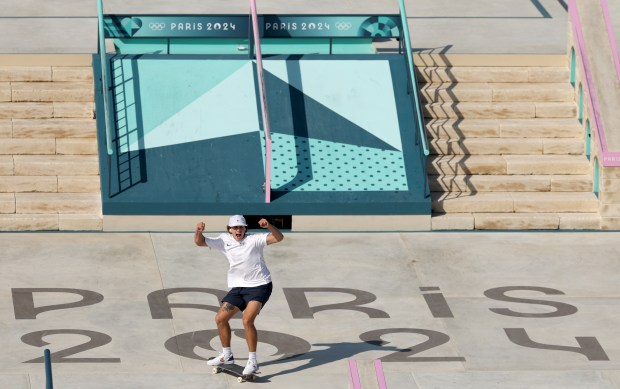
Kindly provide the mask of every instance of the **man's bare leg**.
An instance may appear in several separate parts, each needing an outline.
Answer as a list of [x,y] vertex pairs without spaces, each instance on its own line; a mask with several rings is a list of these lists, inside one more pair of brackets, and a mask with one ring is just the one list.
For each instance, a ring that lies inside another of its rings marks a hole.
[[255,301],[250,301],[247,306],[243,314],[243,323],[245,331],[247,344],[248,346],[249,352],[256,352],[257,348],[258,338],[256,327],[254,326],[254,322],[260,311],[262,307],[262,303]]
[[218,329],[218,333],[223,347],[230,347],[231,343],[231,329],[229,323],[229,321],[240,309],[227,302],[223,302],[215,317],[215,321]]

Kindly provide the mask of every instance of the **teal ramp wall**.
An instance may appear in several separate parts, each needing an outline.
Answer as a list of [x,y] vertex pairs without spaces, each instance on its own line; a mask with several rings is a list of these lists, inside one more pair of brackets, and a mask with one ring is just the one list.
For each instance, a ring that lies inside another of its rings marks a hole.
[[[98,114],[103,206],[104,214],[425,214],[430,214],[430,199],[425,194],[425,183],[419,148],[415,144],[415,117],[406,88],[406,69],[402,56],[393,55],[352,56],[318,55],[269,57],[264,62],[273,140],[272,203],[265,204],[263,191],[265,142],[261,127],[254,62],[237,56],[175,56],[123,55],[110,59],[113,84],[114,119],[113,155],[107,160],[102,115]],[[101,96],[97,96],[98,112],[102,110]]]

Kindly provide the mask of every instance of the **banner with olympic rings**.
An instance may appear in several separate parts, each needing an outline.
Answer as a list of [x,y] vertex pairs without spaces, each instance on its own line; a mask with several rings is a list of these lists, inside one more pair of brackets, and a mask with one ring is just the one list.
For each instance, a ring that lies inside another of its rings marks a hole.
[[[250,34],[250,19],[248,15],[104,15],[104,29],[106,38],[210,38],[248,38]],[[399,15],[262,15],[258,17],[260,38],[286,38],[307,37],[316,38],[320,37],[331,38],[345,37],[384,38],[399,38],[402,28],[401,21]]]

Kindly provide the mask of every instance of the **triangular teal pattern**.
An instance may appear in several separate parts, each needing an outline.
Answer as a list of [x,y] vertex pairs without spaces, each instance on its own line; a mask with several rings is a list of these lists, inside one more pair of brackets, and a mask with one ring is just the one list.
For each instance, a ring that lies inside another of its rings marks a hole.
[[[393,63],[376,58],[372,60],[362,60],[356,59],[338,60],[317,58],[305,60],[289,59],[285,61],[271,60],[265,61],[265,68],[269,78],[276,78],[290,86],[290,91],[280,89],[282,95],[289,94],[292,102],[299,106],[300,97],[294,90],[303,91],[303,98],[310,102],[318,103],[388,144],[395,149],[402,150],[401,131],[402,124],[399,123],[398,104],[394,90]],[[333,130],[340,131],[341,127],[334,127]],[[307,108],[301,105],[300,109]],[[271,88],[268,82],[267,88]]]
[[[285,80],[280,69],[280,75],[275,75],[268,71],[265,72],[269,106],[272,141],[271,190],[281,192],[327,192],[340,191],[363,192],[400,192],[409,190],[402,145],[398,144],[398,149],[334,110],[343,105],[339,103],[329,107],[319,102]],[[355,87],[358,91],[369,93],[376,99],[386,99],[376,107],[384,106],[394,99],[393,95],[384,95],[369,86],[360,85]],[[388,113],[378,109],[377,112],[359,112],[360,116],[374,114],[393,122],[396,118],[384,116]],[[294,83],[303,87],[299,79]],[[264,136],[261,143],[265,150]],[[354,87],[347,84],[343,88]],[[330,94],[333,90],[323,92]]]
[[[139,148],[135,144],[142,143],[140,148],[151,147],[143,141],[151,132],[181,112],[188,106],[233,76],[240,70],[251,65],[249,60],[197,60],[188,59],[178,60],[162,58],[133,57],[113,58],[112,63],[115,104],[117,116],[117,128],[119,137],[127,138],[125,144],[133,149]],[[170,144],[176,144],[175,139],[169,139]],[[251,91],[254,85],[249,85]]]
[[[128,57],[114,61],[115,97],[117,116],[118,143],[122,151],[162,147],[259,131],[253,64],[250,60],[181,60]],[[301,191],[319,192],[330,191],[408,191],[402,145],[387,142],[377,136],[376,121],[372,121],[374,133],[353,122],[334,110],[344,106],[340,102],[329,107],[311,97],[285,80],[265,71],[273,143],[271,189],[282,192]],[[392,103],[393,96],[364,85],[355,88],[362,93],[373,93],[372,98],[384,99],[378,108]],[[385,116],[388,112],[379,109],[375,112],[363,111],[359,115],[375,115],[394,126],[394,118]],[[265,143],[261,135],[262,147],[257,144],[257,149],[262,150],[264,167]],[[316,88],[312,88],[318,99],[322,97]]]
[[272,133],[276,133],[315,139],[320,139],[328,141],[396,151],[392,146],[336,112],[315,100],[296,88],[268,72],[265,72],[266,86],[268,97],[271,129]]

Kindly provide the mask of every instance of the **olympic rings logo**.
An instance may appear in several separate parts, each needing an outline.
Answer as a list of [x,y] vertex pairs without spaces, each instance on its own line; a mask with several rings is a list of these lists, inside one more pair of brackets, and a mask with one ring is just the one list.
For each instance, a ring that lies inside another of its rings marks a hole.
[[149,23],[149,27],[151,30],[158,31],[162,31],[166,26],[166,24],[164,23],[157,23],[151,22],[153,23]]
[[343,31],[351,29],[352,25],[351,23],[347,22],[337,22],[336,21],[335,26],[338,30]]

